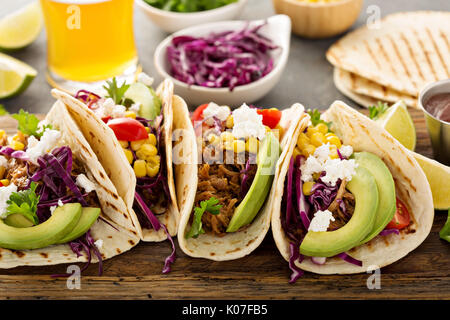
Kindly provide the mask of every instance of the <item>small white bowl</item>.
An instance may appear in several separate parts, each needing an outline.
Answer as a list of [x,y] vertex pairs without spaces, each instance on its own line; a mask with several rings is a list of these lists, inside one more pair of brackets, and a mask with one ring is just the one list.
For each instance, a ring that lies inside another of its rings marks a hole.
[[208,35],[212,32],[221,32],[231,30],[238,30],[242,29],[249,23],[250,27],[264,22],[264,20],[244,21],[227,21],[205,24],[185,29],[178,32],[168,37],[159,44],[154,55],[154,60],[155,66],[158,72],[162,77],[171,79],[174,83],[175,93],[184,98],[189,105],[197,106],[204,103],[208,103],[212,101],[218,104],[225,105],[232,107],[238,107],[244,102],[248,104],[252,103],[260,99],[268,93],[278,82],[282,74],[287,62],[289,54],[291,31],[291,22],[289,17],[285,15],[276,15],[267,19],[267,24],[261,28],[259,32],[266,37],[272,40],[280,49],[273,50],[271,53],[274,60],[274,67],[272,71],[262,78],[252,83],[235,87],[232,92],[227,88],[211,88],[195,85],[190,85],[176,79],[170,75],[170,67],[167,58],[166,51],[175,36],[187,35],[199,37]]
[[200,12],[186,13],[174,12],[162,10],[151,6],[143,0],[136,0],[137,4],[142,10],[153,22],[155,24],[166,32],[171,33],[189,27],[200,24],[218,21],[229,20],[235,19],[236,17],[240,15],[244,7],[248,0],[238,0],[237,2],[214,9]]

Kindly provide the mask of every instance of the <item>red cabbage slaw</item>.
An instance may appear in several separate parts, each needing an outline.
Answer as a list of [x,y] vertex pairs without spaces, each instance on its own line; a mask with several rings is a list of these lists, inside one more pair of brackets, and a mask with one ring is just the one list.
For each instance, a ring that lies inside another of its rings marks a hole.
[[262,78],[272,71],[274,67],[274,61],[269,52],[279,48],[269,39],[260,34],[259,30],[268,22],[252,27],[246,26],[242,29],[237,31],[228,31],[217,33],[212,33],[205,37],[195,37],[186,35],[174,37],[170,46],[167,47],[167,57],[170,67],[170,72],[173,77],[190,85],[197,85],[212,88],[229,88],[230,92],[236,87],[254,82]]

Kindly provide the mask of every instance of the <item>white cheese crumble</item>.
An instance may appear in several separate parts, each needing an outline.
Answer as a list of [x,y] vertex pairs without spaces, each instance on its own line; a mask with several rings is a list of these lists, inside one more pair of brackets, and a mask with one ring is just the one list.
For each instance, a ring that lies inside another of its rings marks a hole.
[[211,126],[215,123],[214,122],[213,117],[215,117],[221,121],[225,121],[231,113],[230,108],[227,106],[220,106],[215,103],[212,102],[208,104],[208,106],[203,111],[203,118],[205,119],[205,123]]
[[58,206],[61,207],[64,205],[64,204],[60,198],[58,201]]
[[137,78],[138,82],[142,83],[147,86],[152,86],[154,79],[146,74],[147,73],[142,72],[140,73],[139,73]]
[[99,239],[94,242],[95,246],[99,249],[102,249],[103,244],[103,240],[101,239]]
[[310,225],[308,229],[308,231],[318,232],[327,231],[331,221],[335,221],[335,219],[330,211],[328,210],[323,211],[319,210],[314,214],[314,218],[311,220]]
[[49,207],[51,215],[53,215],[54,211],[56,210],[57,206],[50,206],[50,209]]
[[112,117],[115,118],[120,118],[125,116],[126,108],[125,106],[121,105],[115,105],[112,112]]
[[328,158],[329,160],[330,150],[330,143],[326,143],[316,148],[314,155],[317,159],[319,162],[324,163]]
[[254,137],[260,140],[264,139],[266,133],[266,129],[262,121],[263,118],[262,115],[258,114],[256,109],[249,107],[244,103],[241,107],[233,111],[233,118],[234,124],[232,133],[236,139]]
[[29,136],[28,140],[26,153],[31,162],[36,164],[38,158],[51,150],[56,145],[58,141],[61,137],[61,133],[59,131],[47,128],[44,132],[42,137],[38,140],[33,136]]
[[91,181],[83,174],[79,174],[76,179],[76,183],[78,186],[82,188],[88,193],[96,189],[96,185]]
[[322,176],[321,179],[324,183],[334,186],[339,179],[343,180],[350,181],[355,173],[355,169],[358,165],[354,159],[347,160],[333,159],[328,159],[325,163],[322,170],[326,172],[325,176]]
[[135,113],[136,114],[138,114],[141,106],[141,103],[133,103],[129,109],[129,111],[131,111]]
[[5,217],[6,219],[7,207],[9,206],[7,203],[12,193],[17,192],[17,187],[15,184],[11,183],[11,184],[5,187],[0,187],[0,218],[4,219]]
[[353,154],[353,150],[352,146],[348,145],[342,145],[339,151],[343,157],[348,158]]

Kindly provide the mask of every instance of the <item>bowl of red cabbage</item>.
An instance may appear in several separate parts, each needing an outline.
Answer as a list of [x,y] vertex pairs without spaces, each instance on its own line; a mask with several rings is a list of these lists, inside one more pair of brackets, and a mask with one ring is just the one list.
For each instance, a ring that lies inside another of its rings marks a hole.
[[154,61],[157,71],[164,78],[170,78],[174,83],[176,93],[184,98],[189,105],[198,105],[214,101],[219,104],[238,106],[243,102],[250,103],[257,101],[267,94],[278,82],[286,65],[289,53],[291,22],[289,17],[285,15],[276,15],[265,20],[245,21],[227,21],[204,24],[182,30],[168,37],[160,43],[155,52]]

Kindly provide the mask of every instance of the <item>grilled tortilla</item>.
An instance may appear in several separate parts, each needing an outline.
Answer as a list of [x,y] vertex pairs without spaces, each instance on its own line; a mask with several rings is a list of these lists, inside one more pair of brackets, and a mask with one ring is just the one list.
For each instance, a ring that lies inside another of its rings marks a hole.
[[[395,182],[396,192],[406,205],[411,215],[412,223],[407,231],[401,230],[399,235],[393,234],[385,236],[377,236],[367,243],[350,250],[348,254],[364,263],[362,267],[356,266],[338,258],[328,258],[325,264],[321,265],[314,264],[310,259],[306,259],[299,265],[296,261],[297,266],[304,270],[322,274],[346,274],[366,272],[370,268],[380,268],[395,262],[405,256],[420,245],[428,235],[432,225],[434,214],[432,195],[426,176],[410,152],[405,148],[388,133],[366,117],[340,101],[336,101],[331,106],[322,116],[323,120],[332,122],[332,130],[338,135],[345,145],[351,145],[355,152],[362,151],[370,152],[381,158],[390,170]],[[282,227],[281,220],[281,204],[286,176],[290,160],[299,134],[304,131],[309,121],[304,121],[295,132],[291,144],[287,149],[288,153],[285,161],[281,166],[281,172],[275,187],[276,191],[272,205],[272,231],[277,246],[282,256],[289,262],[289,241]]]

